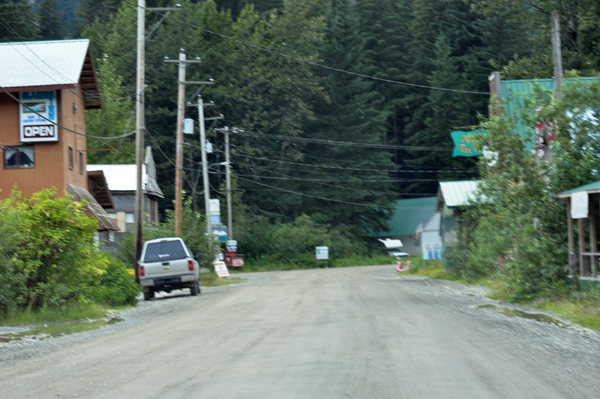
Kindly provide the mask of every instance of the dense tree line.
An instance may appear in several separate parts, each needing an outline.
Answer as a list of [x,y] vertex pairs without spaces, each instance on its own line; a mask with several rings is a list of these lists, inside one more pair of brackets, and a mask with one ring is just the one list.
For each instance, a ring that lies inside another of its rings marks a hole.
[[[384,226],[395,199],[435,194],[438,180],[474,178],[477,173],[472,159],[452,158],[449,131],[478,125],[488,106],[488,75],[499,69],[505,78],[551,77],[550,20],[548,12],[555,9],[561,14],[562,42],[566,68],[589,74],[599,69],[600,6],[593,0],[578,2],[575,10],[571,1],[425,0],[181,0],[184,11],[171,13],[146,42],[146,142],[155,148],[161,186],[167,195],[161,207],[170,208],[173,192],[177,81],[176,66],[163,62],[165,56],[175,60],[182,47],[189,58],[201,57],[204,63],[187,67],[187,80],[214,79],[218,83],[202,90],[204,101],[213,100],[216,106],[205,109],[208,116],[225,114],[224,125],[244,130],[232,136],[232,157],[236,186],[242,193],[238,207],[246,212],[280,222],[290,221],[307,212],[320,222],[343,227],[357,235]],[[104,96],[105,110],[89,112],[89,129],[102,135],[120,135],[132,129],[135,86],[136,1],[79,1],[76,7],[77,24],[73,29],[81,37],[91,38]],[[30,22],[38,18],[27,1],[1,1],[0,14],[15,16],[0,25],[0,41],[42,38]],[[185,138],[185,190],[195,196],[200,156],[197,135]],[[90,162],[132,162],[132,137],[111,145],[120,151],[90,153]],[[215,164],[223,161],[223,137],[213,132],[208,135],[216,148],[209,161]],[[218,166],[211,172],[211,187],[219,191],[223,172]],[[147,31],[162,17],[161,13],[147,11]],[[148,6],[172,6],[172,1],[148,0]],[[106,144],[90,141],[92,148],[105,148]],[[37,10],[58,0],[43,0]],[[188,116],[196,118],[195,108],[188,108]],[[189,85],[188,96],[196,89]]]

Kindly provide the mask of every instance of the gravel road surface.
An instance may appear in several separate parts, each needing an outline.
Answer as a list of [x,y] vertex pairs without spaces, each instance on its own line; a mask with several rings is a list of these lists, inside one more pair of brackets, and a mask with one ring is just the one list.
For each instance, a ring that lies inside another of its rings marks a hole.
[[57,338],[0,343],[0,398],[274,398],[600,398],[600,337],[595,333],[570,324],[558,325],[521,317],[510,317],[498,311],[509,305],[486,299],[481,288],[397,274],[394,266],[361,267],[247,274],[248,283],[216,288],[204,288],[201,296],[191,298],[187,290],[175,292],[121,313],[125,321],[95,330]]

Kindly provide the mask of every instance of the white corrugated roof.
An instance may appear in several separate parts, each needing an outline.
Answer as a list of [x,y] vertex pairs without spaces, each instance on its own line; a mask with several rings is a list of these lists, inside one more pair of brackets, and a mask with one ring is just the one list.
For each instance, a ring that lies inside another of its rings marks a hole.
[[[106,164],[99,164],[95,165],[87,165],[87,171],[97,171],[101,170],[104,174],[110,191],[136,191],[137,187],[137,177],[136,172],[137,168],[135,164],[110,165]],[[145,188],[148,178],[145,165],[142,165],[142,182]]]
[[469,205],[469,202],[476,198],[475,193],[480,182],[481,181],[462,181],[440,182],[439,193],[441,193],[442,198],[440,198],[440,194],[438,194],[438,203],[442,199],[448,208],[454,208]]
[[78,40],[44,41],[0,43],[0,86],[7,88],[45,86],[73,85],[78,83],[83,67],[89,45],[89,39],[81,39]]

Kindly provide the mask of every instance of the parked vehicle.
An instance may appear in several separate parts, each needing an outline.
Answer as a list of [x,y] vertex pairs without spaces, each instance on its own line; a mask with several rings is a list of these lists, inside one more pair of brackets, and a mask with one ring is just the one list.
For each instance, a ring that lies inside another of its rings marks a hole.
[[142,287],[145,300],[151,300],[154,296],[155,292],[163,291],[168,293],[175,289],[189,288],[192,296],[198,295],[201,291],[200,281],[199,266],[182,239],[177,237],[163,238],[146,241],[143,248],[141,258],[139,262],[139,280]]

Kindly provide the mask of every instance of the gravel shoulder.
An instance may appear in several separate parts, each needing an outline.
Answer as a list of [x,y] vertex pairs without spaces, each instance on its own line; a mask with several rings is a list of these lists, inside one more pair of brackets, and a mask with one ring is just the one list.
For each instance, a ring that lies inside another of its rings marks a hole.
[[600,340],[598,334],[562,319],[558,325],[523,317],[510,317],[500,311],[506,307],[532,313],[540,313],[487,299],[484,288],[397,274],[393,266],[365,267],[243,274],[247,283],[204,289],[200,297],[190,297],[187,290],[172,293],[119,313],[124,321],[92,331],[38,341],[22,341],[0,344],[0,398],[75,397],[104,398],[138,397],[149,398],[316,398],[535,398],[598,397]]

